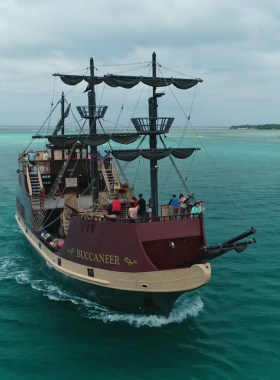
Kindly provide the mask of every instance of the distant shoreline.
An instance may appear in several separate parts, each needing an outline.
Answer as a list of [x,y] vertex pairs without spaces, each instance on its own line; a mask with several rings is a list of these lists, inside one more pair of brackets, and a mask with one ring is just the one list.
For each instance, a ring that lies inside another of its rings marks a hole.
[[247,125],[231,126],[230,129],[240,130],[241,129],[246,130],[250,129],[259,130],[280,130],[280,124],[269,124],[253,125],[245,124]]

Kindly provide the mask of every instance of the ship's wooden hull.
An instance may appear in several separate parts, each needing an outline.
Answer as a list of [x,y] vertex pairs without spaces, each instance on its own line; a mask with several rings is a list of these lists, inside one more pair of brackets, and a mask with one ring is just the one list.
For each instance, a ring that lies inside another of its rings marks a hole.
[[[53,253],[32,230],[26,226],[20,216],[16,214],[16,219],[23,233],[38,253],[40,258],[47,263],[47,266],[55,278],[69,288],[73,289],[77,294],[116,310],[132,313],[161,315],[168,316],[178,298],[184,293],[198,288],[209,282],[211,275],[210,263],[195,265],[189,268],[183,268],[164,270],[156,270],[151,262],[145,271],[145,265],[136,270],[136,265],[134,257],[121,256],[116,253],[116,249],[110,252],[98,254],[97,258],[99,261],[94,261],[95,253],[90,250],[90,241],[94,247],[93,241],[89,238],[86,250],[73,247],[72,241],[67,236],[63,249]],[[77,231],[79,222],[77,221],[71,226]],[[124,265],[118,265],[121,261]],[[120,234],[117,228],[116,233]],[[113,223],[114,227],[118,223]],[[147,257],[147,262],[151,261]]]

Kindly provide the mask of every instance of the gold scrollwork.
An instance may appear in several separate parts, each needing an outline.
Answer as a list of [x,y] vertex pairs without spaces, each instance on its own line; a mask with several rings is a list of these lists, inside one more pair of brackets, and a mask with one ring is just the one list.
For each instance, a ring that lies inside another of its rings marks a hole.
[[124,261],[130,266],[134,264],[138,264],[136,260],[132,261],[127,257],[125,257]]
[[68,249],[66,250],[71,254],[75,253],[74,252],[74,248],[70,249],[72,250]]

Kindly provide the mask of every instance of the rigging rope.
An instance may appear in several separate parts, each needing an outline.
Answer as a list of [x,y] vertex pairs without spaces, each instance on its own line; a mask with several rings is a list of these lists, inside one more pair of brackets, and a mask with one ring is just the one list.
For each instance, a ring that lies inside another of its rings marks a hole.
[[[191,106],[188,118],[184,111],[174,93],[170,87],[169,85],[168,88],[171,92],[173,96],[174,97],[186,118],[186,123],[184,129],[183,129],[181,137],[178,144],[178,148],[181,146],[186,132],[187,126],[189,122],[196,93],[197,86],[195,86],[195,91],[191,105]],[[175,163],[174,159],[170,156],[169,156],[171,163],[169,169],[167,173],[166,179],[169,178],[172,168],[172,164],[175,169],[179,178],[181,181],[183,186],[189,195],[190,192],[184,180]],[[162,193],[166,183],[167,183],[167,179],[165,182],[164,180],[164,185],[162,186],[160,195]],[[161,136],[160,137],[160,138],[164,146],[165,148],[166,146]],[[159,70],[164,80],[166,81],[161,70],[159,69]],[[160,67],[159,63],[156,64]],[[193,160],[191,163],[192,164]]]
[[[38,134],[45,125],[48,120],[52,114],[55,110],[58,104],[60,104],[60,100],[59,100],[56,105],[54,109],[53,109],[51,113],[45,121],[41,127],[38,131],[36,135],[38,135]],[[33,137],[30,142],[24,150],[23,153],[26,151],[33,141],[34,139]]]
[[[50,114],[53,107],[54,95],[55,91],[56,77],[54,77],[53,91],[52,96],[52,100],[50,110]],[[50,117],[47,127],[47,135],[49,130],[50,124],[51,118]]]
[[[115,75],[119,75],[119,74],[131,72],[136,70],[145,68],[151,66],[151,63],[148,63],[148,64],[141,66],[139,66],[139,67],[128,70],[124,70],[112,73],[109,74]],[[108,74],[108,72],[104,70],[99,69],[95,67],[96,70],[104,73]],[[101,66],[99,65],[98,65],[99,67]]]
[[173,69],[171,69],[162,65],[158,63],[156,64],[163,69],[179,74],[188,78],[196,79],[195,76],[183,73]]
[[[178,176],[181,181],[182,184],[188,195],[192,194],[191,193],[186,184],[176,164],[172,156],[170,154],[169,157],[175,169]],[[164,142],[162,138],[162,136],[159,136],[161,141],[165,148],[167,148],[165,143]],[[195,199],[192,196],[193,200]],[[166,180],[165,183],[167,182]]]
[[[212,159],[203,142],[200,138],[195,129],[192,125],[190,121],[190,113],[188,117],[185,113],[178,100],[169,85],[169,89],[172,93],[182,111],[185,116],[187,120],[186,125],[189,123],[195,134],[198,139],[203,147],[209,159],[214,167],[220,178],[224,186],[227,190],[234,203],[239,210],[245,221],[248,225],[248,226],[252,226],[251,225],[248,220],[240,205],[238,204],[233,195],[222,176],[217,167]],[[186,130],[185,132],[186,127],[185,126],[183,133],[185,136]],[[192,101],[191,109],[190,112],[192,109],[193,103]],[[182,137],[180,142],[184,141],[183,140],[183,137]],[[196,89],[195,92],[194,97],[196,93]],[[195,87],[197,88],[197,84]],[[173,160],[171,157],[169,158]],[[159,63],[158,66],[160,67]],[[161,72],[160,68],[159,71]]]
[[[123,171],[121,166],[118,160],[116,158],[116,162],[118,166],[120,172],[126,183],[127,182],[128,184],[128,181],[126,177],[124,172]],[[104,133],[105,133],[105,131],[101,123],[100,119],[98,119],[100,125]],[[112,147],[111,142],[110,144],[110,139],[107,144],[109,145],[111,150],[113,150]]]
[[135,65],[148,64],[146,63],[150,64],[151,62],[152,61],[147,61],[145,62],[132,63],[120,64],[116,64],[98,65],[99,66],[105,67],[108,66],[106,67],[111,66],[124,66]]
[[113,133],[114,133],[116,128],[118,124],[118,122],[119,120],[124,107],[124,102],[126,94],[126,90],[125,88],[124,95],[122,105],[117,119],[115,125],[114,130],[113,128]]
[[203,142],[200,138],[195,129],[192,127],[196,135],[204,149],[208,157],[218,174],[224,186],[227,190],[230,195],[231,198],[240,212],[248,226],[251,228],[251,224],[249,223],[248,219],[242,209],[240,205],[238,204],[233,195],[222,176],[217,167],[215,163],[211,157],[205,146]]
[[[136,147],[137,150],[140,146],[141,146],[144,141],[146,137],[147,136],[144,136]],[[128,161],[127,162],[126,161],[122,167],[123,172],[124,171],[130,162]]]
[[137,169],[135,175],[134,181],[132,187],[133,189],[135,186],[136,179],[138,175],[139,167],[141,159],[141,156],[139,156],[138,164]]
[[[77,165],[79,160],[76,160],[74,167],[71,170],[69,178],[71,178],[73,175],[75,169]],[[69,157],[67,162],[69,162],[69,161],[74,150],[76,145],[76,141],[71,148],[71,153],[70,157]],[[53,208],[46,219],[45,218],[44,222],[47,222],[52,214],[54,210],[54,208]],[[81,134],[86,122],[86,120],[85,119],[84,124],[81,128],[79,124],[78,125],[80,129],[79,137]],[[58,199],[63,195],[64,195],[65,189],[66,191],[66,186],[65,186],[60,195]],[[83,147],[86,145],[84,142]],[[65,100],[67,104],[68,104],[66,100]],[[50,223],[51,224],[54,222]],[[44,228],[43,226],[42,229]]]

